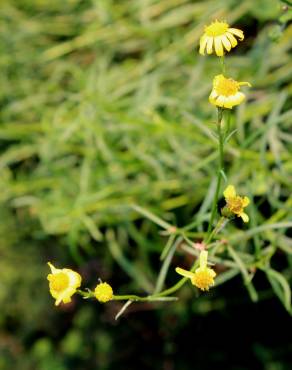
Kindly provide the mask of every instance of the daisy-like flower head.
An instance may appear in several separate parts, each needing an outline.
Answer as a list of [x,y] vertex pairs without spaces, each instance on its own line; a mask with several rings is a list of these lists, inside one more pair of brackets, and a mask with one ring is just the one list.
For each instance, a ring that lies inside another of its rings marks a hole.
[[113,290],[111,286],[109,284],[105,282],[106,283],[99,283],[96,287],[94,293],[95,296],[98,301],[102,303],[105,303],[109,301],[113,298]]
[[237,195],[236,192],[235,188],[233,185],[229,185],[225,190],[223,193],[226,201],[226,206],[228,210],[229,211],[239,217],[241,217],[244,222],[248,222],[250,220],[249,219],[248,215],[244,212],[244,208],[247,207],[250,202],[249,198],[245,196],[243,197]]
[[247,82],[239,82],[234,80],[230,78],[226,78],[221,74],[214,77],[213,84],[213,88],[209,97],[210,103],[216,106],[223,108],[232,109],[233,107],[242,103],[246,96],[240,91],[239,92],[240,86],[246,85],[250,87],[252,85]]
[[224,55],[224,50],[227,50],[228,52],[238,44],[236,37],[238,37],[241,42],[244,38],[243,31],[235,28],[230,28],[226,22],[221,22],[216,20],[216,21],[211,23],[209,26],[205,26],[204,34],[200,39],[200,46],[199,53],[204,56],[206,48],[207,54],[212,54],[215,49],[216,55],[220,57]]
[[199,259],[199,268],[196,269],[195,272],[188,271],[178,267],[176,268],[176,272],[181,275],[190,279],[192,284],[204,291],[208,291],[210,287],[214,285],[214,279],[216,275],[215,271],[207,266],[208,252],[203,250],[200,254]]
[[57,307],[63,300],[63,303],[67,303],[71,302],[71,297],[81,285],[81,276],[76,272],[70,269],[58,269],[53,266],[49,261],[48,264],[51,270],[51,274],[48,274],[47,278],[49,282],[49,287],[51,295],[56,299],[55,304]]

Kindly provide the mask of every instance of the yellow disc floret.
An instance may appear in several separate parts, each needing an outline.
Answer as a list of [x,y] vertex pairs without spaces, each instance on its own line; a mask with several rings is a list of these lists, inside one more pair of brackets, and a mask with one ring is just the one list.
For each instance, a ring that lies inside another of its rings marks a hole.
[[230,78],[226,78],[221,74],[222,75],[217,75],[214,79],[213,86],[216,90],[218,94],[219,95],[230,96],[235,95],[238,91],[240,86],[238,82]]
[[245,95],[239,91],[240,86],[244,85],[251,86],[248,82],[239,82],[234,80],[230,78],[226,78],[221,74],[216,76],[213,80],[213,88],[209,97],[210,103],[216,106],[223,108],[231,109],[235,106],[240,104],[245,99]]
[[244,208],[247,207],[250,202],[249,198],[245,196],[243,197],[237,195],[236,192],[235,188],[233,185],[229,185],[225,190],[223,193],[226,201],[226,206],[229,211],[239,217],[241,217],[244,222],[248,222],[250,220],[249,219],[248,215],[244,212]]
[[66,289],[69,285],[69,279],[67,275],[63,272],[58,272],[60,273],[50,274],[49,274],[48,278],[49,282],[49,286],[51,290],[54,290],[59,292]]
[[71,296],[75,293],[77,289],[81,284],[81,276],[76,272],[70,269],[58,269],[54,267],[50,262],[48,264],[51,270],[51,274],[48,274],[47,278],[49,282],[49,287],[51,295],[56,299],[55,305],[58,305],[62,302],[67,303],[71,302]]
[[111,286],[107,283],[99,283],[96,287],[94,293],[95,296],[98,301],[104,303],[110,301],[113,297],[113,290]]
[[211,23],[209,26],[205,26],[205,33],[207,36],[211,36],[214,37],[222,35],[226,33],[230,25],[225,22],[221,22],[216,20],[216,21]]
[[203,55],[205,54],[205,49],[207,52],[207,54],[212,54],[215,50],[216,55],[220,57],[224,55],[224,51],[229,51],[237,45],[237,41],[236,36],[241,42],[244,38],[244,35],[242,31],[238,29],[234,28],[230,28],[228,23],[219,21],[216,21],[205,27],[204,33],[200,39],[200,46],[199,53]]
[[209,287],[214,285],[214,278],[216,275],[213,269],[208,268],[200,269],[200,268],[196,270],[192,279],[191,280],[193,284],[194,285],[200,289],[204,291],[205,290],[209,290]]
[[216,275],[215,271],[207,266],[208,251],[203,251],[200,253],[199,262],[199,268],[196,269],[195,272],[185,270],[181,268],[176,268],[176,272],[181,275],[190,279],[193,285],[204,291],[210,290],[208,289],[215,284],[214,279]]

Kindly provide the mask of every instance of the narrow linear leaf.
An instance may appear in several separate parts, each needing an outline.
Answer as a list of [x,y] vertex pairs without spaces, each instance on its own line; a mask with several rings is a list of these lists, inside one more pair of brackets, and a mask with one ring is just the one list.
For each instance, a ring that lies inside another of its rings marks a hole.
[[163,249],[162,254],[161,252],[160,260],[163,261],[168,254],[168,253],[172,246],[176,236],[175,234],[171,234],[169,237],[167,242]]
[[218,286],[230,280],[241,272],[240,271],[238,268],[232,268],[222,273],[216,277],[215,281],[215,285]]
[[220,170],[221,175],[226,183],[228,182],[227,176],[226,175],[224,171],[222,170]]
[[229,133],[225,139],[225,143],[227,143],[230,139],[238,130],[239,129],[236,129],[234,130],[230,133]]
[[101,241],[103,239],[103,235],[102,234],[99,230],[94,222],[91,217],[85,216],[83,216],[82,219],[83,224],[84,224],[89,232],[93,239],[97,241]]
[[174,244],[171,245],[164,261],[160,270],[156,285],[154,292],[154,293],[158,293],[162,290],[166,277],[169,267],[177,247],[181,242],[183,238],[181,237],[179,237]]
[[292,314],[291,309],[291,289],[288,282],[282,274],[273,269],[270,268],[265,270],[266,275],[275,293],[278,297],[286,309],[290,314]]
[[249,294],[251,299],[254,303],[258,301],[258,294],[251,281],[251,277],[247,270],[245,265],[239,256],[231,246],[228,246],[228,251],[230,255],[236,263],[238,266],[242,274],[244,282]]
[[136,211],[144,216],[156,224],[167,230],[168,229],[172,227],[173,226],[162,219],[155,215],[149,211],[137,205],[132,205],[132,208]]
[[108,243],[109,249],[113,257],[120,266],[132,279],[136,281],[137,284],[147,292],[153,291],[153,286],[141,270],[136,268],[133,263],[128,260],[124,255],[121,250],[121,249],[116,240],[114,232],[112,229],[109,229],[106,234],[107,241]]

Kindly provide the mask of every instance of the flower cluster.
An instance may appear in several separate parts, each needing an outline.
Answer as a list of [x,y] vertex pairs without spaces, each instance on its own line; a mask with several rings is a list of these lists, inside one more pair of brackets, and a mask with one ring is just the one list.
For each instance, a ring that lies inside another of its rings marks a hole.
[[[49,289],[52,296],[55,300],[55,305],[57,306],[62,302],[65,304],[71,302],[71,297],[76,293],[78,289],[81,285],[82,279],[80,275],[76,272],[70,269],[65,268],[61,269],[56,268],[49,262],[48,262],[51,272],[47,277],[49,284]],[[93,294],[93,295],[99,302],[104,303],[109,301],[114,298],[112,287],[107,283],[98,283]],[[90,293],[87,295],[90,296]]]
[[[225,52],[230,52],[238,43],[237,38],[241,41],[245,38],[242,31],[238,29],[230,27],[228,23],[216,20],[216,21],[205,27],[205,31],[200,40],[199,54],[204,55],[206,50],[207,54],[215,53],[219,57],[223,58]],[[244,101],[245,95],[240,90],[240,86],[251,86],[249,82],[239,82],[222,74],[214,76],[213,83],[213,88],[209,97],[209,102],[221,109],[231,109]],[[207,266],[208,254],[207,250],[202,250],[199,257],[199,266],[194,272],[185,270],[179,267],[175,268],[177,273],[185,277],[190,279],[191,283],[201,290],[205,291],[215,284],[214,278],[216,277],[215,271],[211,268]],[[243,222],[248,222],[249,218],[244,209],[249,203],[249,198],[238,196],[233,185],[229,185],[223,193],[226,201],[226,205],[222,210],[222,215],[227,218],[231,218],[235,215],[242,218]],[[211,215],[210,226],[213,220]],[[215,202],[218,202],[216,197]]]
[[[240,82],[226,76],[224,67],[223,72],[215,76],[213,80],[213,87],[209,97],[209,102],[218,108],[218,133],[220,163],[218,173],[216,194],[214,198],[212,210],[206,239],[199,243],[194,243],[194,247],[200,252],[199,257],[199,265],[196,269],[196,263],[189,271],[179,267],[175,269],[178,274],[189,279],[194,286],[203,291],[208,291],[215,283],[216,272],[210,267],[208,267],[208,252],[205,248],[210,247],[210,242],[227,218],[241,217],[244,222],[249,222],[249,217],[244,211],[250,202],[248,197],[244,197],[237,195],[234,185],[230,185],[224,190],[223,194],[225,198],[226,204],[221,211],[222,217],[212,232],[213,223],[216,213],[216,208],[220,186],[223,159],[224,135],[221,134],[221,121],[224,109],[230,109],[242,103],[245,99],[245,94],[239,90],[243,86],[251,86],[249,82]],[[114,295],[112,287],[107,282],[99,282],[95,287],[94,291],[89,290],[85,291],[77,289],[81,286],[82,278],[78,273],[70,269],[65,268],[59,269],[48,263],[51,272],[47,277],[49,284],[49,289],[52,296],[55,300],[55,305],[71,302],[71,297],[76,293],[80,293],[84,298],[95,297],[100,303],[105,303],[112,300],[117,300],[142,301],[166,298],[164,293],[155,293],[146,297],[141,297],[134,295],[126,295],[122,296]],[[238,45],[238,40],[241,41],[245,38],[242,30],[236,28],[230,27],[228,23],[216,20],[206,27],[200,41],[199,53],[202,55],[215,53],[218,57],[223,58],[225,53],[230,51]],[[169,227],[168,232],[175,235],[178,230],[176,227]],[[120,311],[124,311],[128,303]]]
[[[208,26],[205,26],[205,31],[200,40],[200,45],[199,54],[204,55],[206,50],[208,55],[215,52],[217,56],[224,57],[224,51],[229,52],[232,48],[236,47],[238,43],[236,37],[241,41],[244,39],[244,35],[242,31],[236,28],[230,28],[228,23],[215,20],[217,21],[213,22]],[[240,87],[244,85],[251,87],[250,83],[246,82],[239,82],[221,74],[214,77],[213,82],[213,88],[209,97],[210,103],[218,107],[226,109],[231,109],[235,106],[241,104],[245,98],[245,94],[239,91]]]

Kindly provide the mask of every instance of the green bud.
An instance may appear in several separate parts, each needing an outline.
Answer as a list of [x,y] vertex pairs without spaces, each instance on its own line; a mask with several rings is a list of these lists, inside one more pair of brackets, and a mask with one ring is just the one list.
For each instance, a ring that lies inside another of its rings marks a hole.
[[234,218],[234,214],[231,212],[227,206],[224,206],[221,210],[221,212],[222,216],[228,219],[230,219]]

